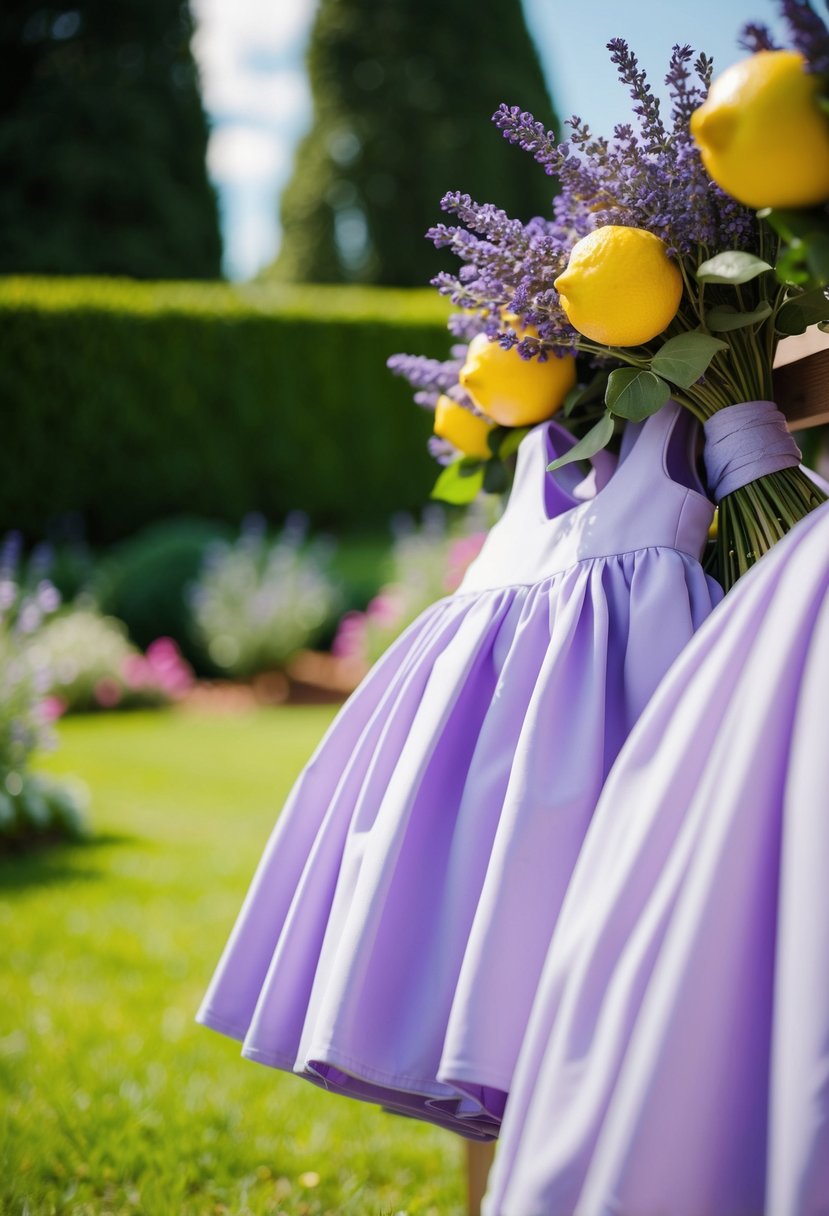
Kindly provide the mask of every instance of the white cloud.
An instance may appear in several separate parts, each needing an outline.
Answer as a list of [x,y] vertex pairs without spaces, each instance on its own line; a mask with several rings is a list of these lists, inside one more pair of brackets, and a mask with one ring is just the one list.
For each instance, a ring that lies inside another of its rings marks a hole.
[[226,269],[232,277],[247,277],[272,258],[279,242],[278,197],[289,176],[294,149],[303,131],[310,125],[312,105],[303,59],[317,0],[191,0],[197,28],[192,47],[201,73],[203,99],[212,128],[208,149],[208,169],[220,195]]
[[208,168],[211,178],[218,182],[272,182],[277,178],[285,176],[289,165],[289,157],[284,142],[266,130],[237,123],[228,123],[218,127],[211,132],[207,155]]
[[304,41],[317,5],[317,0],[192,0],[193,13],[200,28],[222,28],[230,42],[251,44],[279,53],[290,44]]
[[220,0],[199,0],[194,6],[198,24],[192,47],[200,67],[205,107],[211,115],[242,115],[276,127],[296,130],[310,116],[310,93],[302,61],[303,52],[316,0]]

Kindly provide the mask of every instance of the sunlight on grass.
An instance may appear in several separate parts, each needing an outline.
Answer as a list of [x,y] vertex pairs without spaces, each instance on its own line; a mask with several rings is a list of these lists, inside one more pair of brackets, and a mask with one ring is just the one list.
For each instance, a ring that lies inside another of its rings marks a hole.
[[238,1045],[193,1024],[194,1015],[282,800],[334,712],[329,707],[302,707],[223,717],[157,712],[70,719],[60,726],[61,746],[41,767],[82,777],[92,793],[93,843],[0,862],[0,933],[5,944],[0,1009],[0,1213],[116,1214],[129,1213],[235,1216],[264,1213],[353,1216],[453,1216],[462,1209],[461,1143],[449,1133],[386,1115],[373,1107],[323,1093],[302,1081],[241,1059]]

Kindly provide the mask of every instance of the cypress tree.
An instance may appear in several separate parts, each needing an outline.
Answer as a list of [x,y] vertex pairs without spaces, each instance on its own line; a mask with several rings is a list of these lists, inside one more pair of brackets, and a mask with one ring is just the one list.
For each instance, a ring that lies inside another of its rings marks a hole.
[[298,149],[294,172],[281,200],[283,244],[272,274],[283,279],[317,282],[360,281],[396,285],[422,285],[447,262],[422,236],[440,217],[439,200],[446,191],[459,188],[477,199],[494,202],[521,219],[548,213],[555,186],[523,151],[507,144],[488,120],[501,100],[531,110],[540,121],[555,128],[555,120],[536,53],[525,24],[519,0],[493,7],[471,0],[320,0],[307,58],[314,104],[314,124]]
[[187,0],[70,0],[71,7],[34,0],[5,0],[0,13],[0,51],[4,64],[0,92],[0,273],[123,274],[141,278],[209,278],[219,274],[221,250],[215,194],[207,178],[205,155],[208,134],[191,48],[192,20]]

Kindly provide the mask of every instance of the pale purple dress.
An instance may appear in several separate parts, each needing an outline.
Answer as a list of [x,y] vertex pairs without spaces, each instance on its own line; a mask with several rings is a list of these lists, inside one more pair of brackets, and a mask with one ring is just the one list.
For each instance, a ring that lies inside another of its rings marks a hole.
[[821,1216],[829,1212],[829,540],[829,505],[809,515],[745,576],[706,622],[667,676],[618,758],[599,803],[553,937],[507,1107],[485,1212],[490,1216]]
[[301,775],[275,828],[199,1015],[199,1021],[242,1041],[245,1057],[298,1073],[326,1088],[447,1126],[469,1137],[489,1139],[497,1132],[536,987],[564,892],[609,767],[656,686],[721,595],[698,563],[714,509],[695,483],[685,413],[672,404],[631,432],[634,443],[614,474],[592,499],[579,503],[545,470],[562,437],[554,423],[532,429],[520,446],[515,486],[507,507],[456,593],[429,607],[386,654],[341,711]]

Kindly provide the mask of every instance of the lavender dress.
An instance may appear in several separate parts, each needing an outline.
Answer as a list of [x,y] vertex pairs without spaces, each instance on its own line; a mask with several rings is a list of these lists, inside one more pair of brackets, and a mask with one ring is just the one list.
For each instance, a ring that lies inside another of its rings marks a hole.
[[817,1216],[829,1212],[829,675],[829,505],[808,516],[745,576],[710,618],[667,676],[618,759],[599,803],[554,935],[509,1100],[487,1202],[487,1216]]
[[684,413],[672,404],[635,430],[633,447],[595,498],[579,503],[545,471],[560,442],[558,427],[542,423],[522,441],[510,503],[457,592],[430,607],[388,651],[342,710],[301,775],[275,828],[199,1015],[199,1021],[242,1041],[244,1056],[302,1075],[317,1084],[487,1140],[496,1135],[544,958],[567,884],[608,769],[664,672],[708,614],[720,593],[698,564],[713,508],[692,480]]

